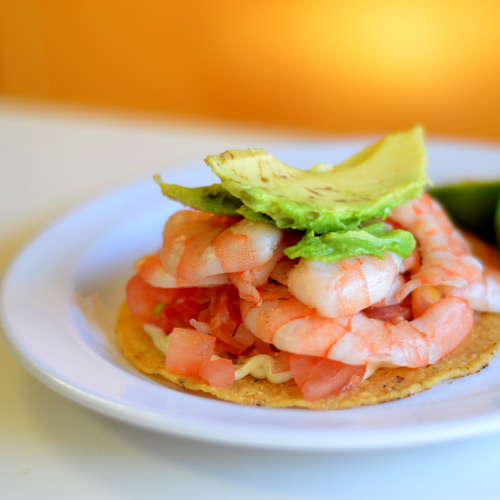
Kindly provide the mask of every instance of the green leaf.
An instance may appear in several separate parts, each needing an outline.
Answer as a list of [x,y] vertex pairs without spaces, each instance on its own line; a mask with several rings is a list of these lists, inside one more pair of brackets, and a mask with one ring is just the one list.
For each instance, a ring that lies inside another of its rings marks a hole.
[[166,306],[166,304],[161,302],[157,304],[153,310],[153,315],[154,317],[158,317],[164,309]]

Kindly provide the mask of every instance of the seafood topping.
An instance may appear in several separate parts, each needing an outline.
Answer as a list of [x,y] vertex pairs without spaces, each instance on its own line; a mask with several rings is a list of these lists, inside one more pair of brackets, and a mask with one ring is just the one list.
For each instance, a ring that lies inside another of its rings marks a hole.
[[[227,152],[206,160],[222,180],[222,184],[201,188],[183,188],[159,182],[165,194],[199,210],[180,210],[166,222],[160,252],[139,259],[127,287],[127,301],[130,311],[140,322],[161,329],[169,338],[166,350],[166,369],[183,376],[199,378],[214,387],[227,387],[248,376],[278,384],[296,384],[306,400],[322,399],[351,389],[370,377],[378,367],[423,367],[434,364],[456,349],[471,331],[475,311],[500,312],[500,272],[498,254],[483,243],[462,234],[452,223],[439,203],[421,191],[426,180],[419,128],[404,134],[391,136],[335,167],[321,164],[307,173],[282,164],[262,150]],[[380,175],[379,190],[368,197],[368,188]]]

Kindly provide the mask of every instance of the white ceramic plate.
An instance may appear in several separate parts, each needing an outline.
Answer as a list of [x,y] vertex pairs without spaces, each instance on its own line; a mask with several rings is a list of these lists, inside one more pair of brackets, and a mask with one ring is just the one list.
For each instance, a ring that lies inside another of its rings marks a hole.
[[[194,395],[160,385],[136,371],[123,357],[117,345],[113,331],[115,313],[124,296],[124,284],[132,272],[132,262],[141,255],[154,251],[159,246],[164,220],[180,206],[163,198],[152,179],[99,199],[62,219],[41,233],[15,260],[5,278],[2,293],[2,313],[8,343],[22,364],[38,379],[65,396],[99,412],[127,422],[170,434],[228,444],[277,449],[340,450],[387,448],[448,440],[500,430],[500,358],[478,374],[441,385],[407,399],[375,406],[348,410],[320,412],[296,409],[273,409],[241,406]],[[472,177],[484,179],[500,178],[500,150],[491,147],[434,142],[429,145],[430,174],[437,184]],[[305,167],[321,161],[339,162],[367,142],[345,141],[341,143],[272,151],[288,164]],[[185,169],[169,176],[170,181],[188,185],[202,185],[215,182],[209,169]]]

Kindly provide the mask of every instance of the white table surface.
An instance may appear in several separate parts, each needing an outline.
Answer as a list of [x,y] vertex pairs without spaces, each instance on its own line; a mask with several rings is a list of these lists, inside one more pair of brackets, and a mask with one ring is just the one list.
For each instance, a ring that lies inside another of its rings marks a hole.
[[[392,451],[361,453],[313,453],[248,450],[196,442],[157,434],[120,423],[92,412],[56,394],[27,373],[0,340],[0,498],[13,499],[35,498],[112,499],[153,498],[186,499],[208,497],[243,499],[353,499],[474,498],[489,499],[500,498],[500,435],[496,434],[457,442]],[[108,190],[187,163],[199,162],[206,155],[233,147],[264,146],[270,143],[311,139],[282,131],[245,128],[220,124],[182,121],[148,122],[114,118],[30,110],[0,102],[0,276],[4,273],[10,261],[38,230],[67,211]]]

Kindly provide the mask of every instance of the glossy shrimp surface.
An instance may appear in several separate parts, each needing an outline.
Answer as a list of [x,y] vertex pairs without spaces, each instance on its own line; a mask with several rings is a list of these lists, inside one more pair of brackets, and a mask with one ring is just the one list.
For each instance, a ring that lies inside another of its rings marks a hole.
[[472,328],[473,318],[472,310],[464,299],[453,297],[444,298],[427,309],[421,316],[411,321],[400,321],[396,324],[367,317],[363,312],[337,319],[323,317],[294,297],[286,287],[278,284],[266,284],[260,290],[263,304],[259,307],[247,301],[241,301],[240,307],[245,326],[256,336],[282,350],[294,353],[324,357],[352,365],[383,364],[393,366],[419,367],[436,362],[456,348]]
[[287,284],[290,291],[295,297],[308,306],[315,309],[322,316],[334,318],[356,313],[382,300],[388,295],[400,272],[403,259],[394,253],[386,252],[383,259],[370,255],[345,259],[331,263],[303,259],[287,274]]
[[163,234],[163,245],[160,253],[139,261],[136,266],[138,273],[151,285],[164,288],[183,287],[215,286],[232,283],[236,286],[244,298],[258,302],[259,295],[255,288],[266,281],[272,269],[281,256],[283,249],[280,245],[283,235],[281,230],[269,225],[248,220],[241,220],[213,215],[201,212],[184,210],[176,213],[167,221]]
[[421,259],[421,265],[417,272],[412,275],[409,281],[402,286],[396,295],[400,301],[413,290],[423,285],[462,287],[480,279],[483,267],[480,261],[473,256],[469,245],[465,239],[455,227],[439,204],[425,193],[421,198],[406,203],[394,209],[390,218],[415,235],[418,243]]
[[487,312],[500,313],[500,252],[483,241],[471,234],[466,233],[465,236],[472,248],[475,255],[480,258],[485,267],[481,278],[465,286],[460,288],[445,286],[439,287],[445,296],[456,296],[464,298],[468,301],[472,309],[482,312]]
[[164,268],[160,257],[160,253],[146,256],[138,260],[134,266],[137,273],[141,277],[152,286],[162,288],[193,287],[210,287],[222,285],[226,285],[231,283],[227,274],[221,274],[210,276],[200,277],[196,280],[190,279],[183,279],[170,273]]
[[444,286],[440,288],[445,296],[454,296],[463,298],[467,300],[471,308],[477,311],[484,312],[500,313],[500,272],[494,269],[487,267],[479,280],[475,281],[464,287],[459,288]]

